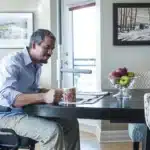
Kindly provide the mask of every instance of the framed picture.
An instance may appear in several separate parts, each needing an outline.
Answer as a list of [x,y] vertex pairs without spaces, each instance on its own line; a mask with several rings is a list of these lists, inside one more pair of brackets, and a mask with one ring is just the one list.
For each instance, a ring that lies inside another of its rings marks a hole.
[[18,13],[14,12],[4,13],[0,12],[0,48],[23,48],[27,45],[28,45],[30,37],[33,31],[33,13],[28,12],[22,13]]
[[113,6],[113,44],[116,45],[150,45],[150,3],[114,3]]

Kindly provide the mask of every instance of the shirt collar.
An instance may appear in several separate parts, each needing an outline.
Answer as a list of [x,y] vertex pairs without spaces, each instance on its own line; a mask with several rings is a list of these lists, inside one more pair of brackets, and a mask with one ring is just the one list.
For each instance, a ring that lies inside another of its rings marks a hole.
[[32,61],[28,51],[28,50],[27,46],[23,51],[23,56],[24,62],[26,66],[32,63]]
[[[28,47],[27,47],[25,48],[24,48],[23,52],[23,56],[24,62],[26,66],[33,63],[32,62],[32,61],[28,51]],[[37,64],[38,67],[42,66],[41,62],[40,64]]]

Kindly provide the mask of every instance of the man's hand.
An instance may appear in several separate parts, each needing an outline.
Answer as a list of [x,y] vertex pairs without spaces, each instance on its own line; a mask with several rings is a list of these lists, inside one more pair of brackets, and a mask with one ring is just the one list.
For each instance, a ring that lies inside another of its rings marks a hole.
[[49,91],[51,89],[41,88],[39,89],[39,93],[45,93]]
[[61,99],[63,96],[63,90],[61,89],[52,89],[48,91],[49,92],[44,93],[44,99],[45,103],[58,103]]

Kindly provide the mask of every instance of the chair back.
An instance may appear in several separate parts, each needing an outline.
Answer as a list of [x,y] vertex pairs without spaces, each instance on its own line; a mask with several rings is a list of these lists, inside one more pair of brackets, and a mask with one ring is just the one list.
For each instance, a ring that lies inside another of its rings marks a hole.
[[135,82],[133,86],[133,89],[150,89],[150,71],[145,71],[147,72],[139,72],[138,71],[137,76],[139,76],[139,77],[135,79]]

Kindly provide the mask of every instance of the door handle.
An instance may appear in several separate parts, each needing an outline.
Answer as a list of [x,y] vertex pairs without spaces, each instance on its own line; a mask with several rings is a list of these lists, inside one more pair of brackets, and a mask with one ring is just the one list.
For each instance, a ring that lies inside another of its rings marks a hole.
[[73,69],[69,68],[71,69],[67,68],[62,68],[61,67],[60,72],[67,73],[77,73],[88,74],[92,74],[92,70],[88,69]]
[[62,64],[68,65],[68,61],[66,61]]

